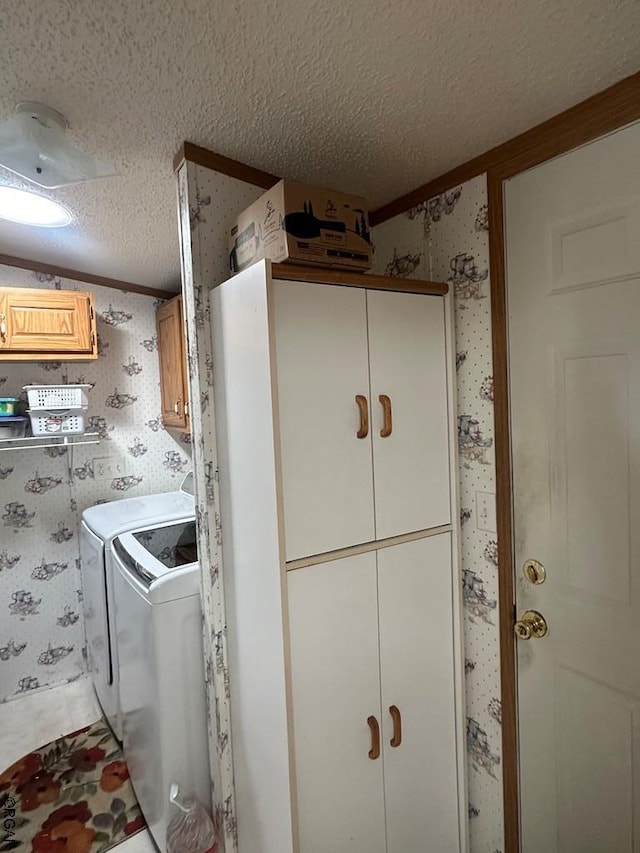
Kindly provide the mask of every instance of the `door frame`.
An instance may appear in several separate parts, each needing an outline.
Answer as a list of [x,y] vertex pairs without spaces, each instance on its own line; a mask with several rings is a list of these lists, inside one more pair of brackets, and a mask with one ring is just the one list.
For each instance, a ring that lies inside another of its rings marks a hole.
[[518,853],[521,849],[519,782],[517,671],[515,625],[515,573],[513,539],[512,451],[510,421],[507,290],[504,193],[505,181],[523,172],[640,120],[640,75],[634,75],[555,118],[531,132],[524,147],[514,144],[513,155],[487,169],[493,369],[496,470],[497,531],[498,538],[499,618],[502,718],[503,782],[505,853]]

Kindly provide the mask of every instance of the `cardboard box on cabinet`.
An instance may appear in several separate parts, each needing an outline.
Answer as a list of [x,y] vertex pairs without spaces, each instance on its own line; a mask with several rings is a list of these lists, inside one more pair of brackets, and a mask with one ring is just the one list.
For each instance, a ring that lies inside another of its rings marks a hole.
[[273,261],[336,267],[354,270],[368,270],[372,264],[372,250],[366,202],[360,197],[282,179],[238,216],[230,231],[229,256],[231,273],[237,273],[264,257]]

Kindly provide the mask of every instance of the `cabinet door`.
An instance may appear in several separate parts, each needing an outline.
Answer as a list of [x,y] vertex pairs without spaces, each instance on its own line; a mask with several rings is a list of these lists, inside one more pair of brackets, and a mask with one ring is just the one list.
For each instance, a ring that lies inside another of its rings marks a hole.
[[[378,577],[385,792],[388,853],[415,853],[424,849],[442,853],[458,853],[460,849],[458,798],[452,589],[451,536],[447,533],[382,549],[378,553]],[[399,710],[401,726],[401,744],[390,746],[395,729],[390,709],[394,706]]]
[[361,289],[309,283],[276,281],[272,289],[275,326],[277,381],[286,553],[286,559],[291,560],[369,541],[375,539],[370,430],[364,438],[356,437],[361,424],[356,395],[362,395],[368,403],[369,387],[365,291]]
[[187,425],[186,405],[185,356],[181,297],[177,297],[160,306],[157,311],[156,320],[157,326],[160,378],[162,422],[167,427],[186,429]]
[[[441,297],[382,291],[367,291],[371,386],[372,428],[375,486],[376,539],[380,539],[449,523],[450,515],[447,380],[444,303]],[[391,435],[382,436],[384,407],[379,399],[382,394],[387,397],[391,415]]]
[[0,292],[0,320],[2,327],[0,338],[0,356],[11,353],[22,354],[53,355],[82,354],[86,360],[97,356],[95,341],[95,318],[92,295],[88,293],[26,288],[2,288]]
[[382,758],[369,759],[372,736],[366,720],[373,715],[379,723],[380,701],[376,570],[376,553],[371,552],[328,563],[291,571],[287,573],[290,626],[291,675],[299,844],[299,853],[342,853],[348,851],[385,852],[384,804]]

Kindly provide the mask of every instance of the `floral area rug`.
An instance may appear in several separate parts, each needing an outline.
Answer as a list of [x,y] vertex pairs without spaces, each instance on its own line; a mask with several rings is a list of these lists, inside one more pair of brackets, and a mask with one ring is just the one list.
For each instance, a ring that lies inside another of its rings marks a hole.
[[23,757],[0,775],[0,851],[22,850],[26,853],[102,853],[145,827],[120,748],[107,724],[102,720],[59,739]]

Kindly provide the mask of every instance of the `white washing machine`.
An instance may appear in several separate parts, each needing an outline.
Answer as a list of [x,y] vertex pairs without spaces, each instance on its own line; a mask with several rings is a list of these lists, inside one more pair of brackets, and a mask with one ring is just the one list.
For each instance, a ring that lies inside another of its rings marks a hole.
[[123,749],[133,787],[152,835],[161,851],[166,851],[166,826],[175,809],[168,801],[171,783],[177,783],[209,809],[211,802],[201,617],[199,566],[197,559],[195,521],[150,526],[120,535],[113,542],[113,589],[123,731]]
[[117,738],[122,741],[122,731],[119,702],[117,654],[115,642],[115,626],[113,620],[112,544],[115,537],[122,533],[145,525],[195,517],[192,474],[187,474],[178,491],[119,500],[90,507],[84,511],[80,528],[80,551],[88,667],[92,677],[98,700],[108,722]]

